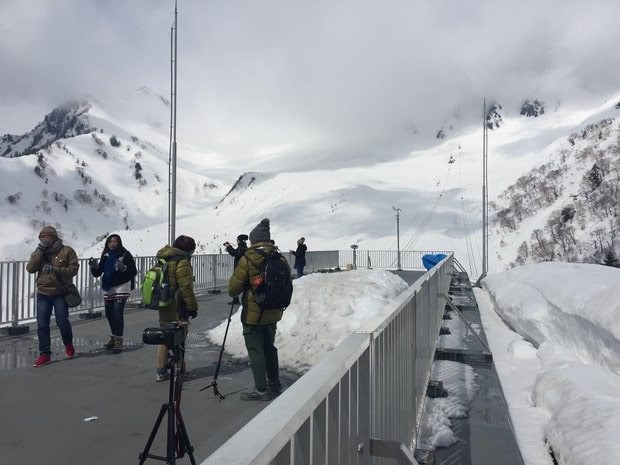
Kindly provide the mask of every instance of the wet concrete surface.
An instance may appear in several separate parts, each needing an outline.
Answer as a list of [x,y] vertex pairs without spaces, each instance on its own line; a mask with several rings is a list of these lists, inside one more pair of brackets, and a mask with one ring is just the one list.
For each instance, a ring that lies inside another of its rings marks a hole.
[[[76,355],[72,360],[64,359],[64,347],[52,320],[52,364],[35,368],[31,365],[39,355],[35,324],[25,335],[0,337],[0,465],[109,465],[136,464],[147,443],[161,409],[169,400],[170,382],[155,383],[156,346],[142,343],[143,329],[158,326],[157,312],[128,305],[126,309],[124,351],[116,355],[102,347],[110,335],[106,317],[90,320],[71,317]],[[212,385],[220,350],[206,341],[204,333],[228,319],[230,313],[229,296],[225,292],[218,294],[199,295],[199,316],[192,321],[186,343],[186,360],[190,377],[184,381],[180,405],[182,414],[196,462],[200,463],[270,403],[240,401],[239,393],[254,386],[247,359],[234,359],[224,353],[216,387],[225,398],[219,399]],[[165,418],[149,450],[151,454],[166,456],[166,427]],[[425,272],[397,272],[410,285]],[[298,375],[281,371],[283,385],[290,385],[298,379]],[[176,460],[177,464],[190,463],[188,455]],[[145,463],[158,463],[156,459],[147,458]]]
[[[122,353],[114,354],[101,346],[108,340],[109,328],[106,318],[87,320],[72,317],[76,357],[65,360],[63,344],[52,320],[52,364],[35,368],[31,365],[39,355],[35,325],[25,335],[0,337],[0,464],[6,465],[99,465],[139,463],[139,456],[144,450],[163,405],[168,404],[170,382],[155,383],[156,346],[146,345],[141,341],[144,328],[158,326],[157,312],[127,306],[125,318],[125,347]],[[233,359],[224,353],[216,385],[219,392],[225,396],[223,400],[216,396],[213,381],[220,350],[206,341],[205,332],[226,320],[230,313],[229,296],[222,294],[203,294],[199,298],[199,317],[192,320],[186,344],[186,360],[190,377],[184,381],[180,405],[182,415],[196,462],[200,463],[266,406],[270,402],[247,402],[239,399],[239,393],[254,386],[247,360]],[[149,450],[151,454],[165,456],[167,426],[165,417]],[[295,374],[282,372],[283,384],[290,385],[299,377]],[[188,455],[177,459],[175,463],[190,463]],[[145,464],[159,461],[148,457]]]

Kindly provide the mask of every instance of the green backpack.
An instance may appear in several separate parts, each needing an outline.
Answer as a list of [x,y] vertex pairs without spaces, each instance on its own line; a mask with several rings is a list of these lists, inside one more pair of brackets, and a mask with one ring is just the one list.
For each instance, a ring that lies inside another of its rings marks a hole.
[[156,263],[148,270],[141,285],[142,303],[146,308],[156,310],[164,309],[172,304],[174,296],[174,290],[170,284],[168,267],[170,261],[178,260],[182,257],[174,257],[168,260],[162,259],[158,259]]

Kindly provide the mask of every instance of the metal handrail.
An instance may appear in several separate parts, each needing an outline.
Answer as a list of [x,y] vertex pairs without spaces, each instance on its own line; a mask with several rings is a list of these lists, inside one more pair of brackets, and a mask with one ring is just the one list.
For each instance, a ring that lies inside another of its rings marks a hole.
[[[0,328],[15,328],[21,325],[27,325],[36,321],[36,291],[35,274],[28,273],[26,269],[27,261],[13,261],[9,262],[0,262]],[[195,280],[195,289],[200,292],[218,288],[226,285],[233,270],[233,258],[228,254],[213,254],[209,255],[196,255],[191,258]],[[102,293],[98,278],[94,278],[90,272],[87,259],[79,259],[80,266],[74,282],[82,297],[82,303],[78,307],[70,309],[70,315],[86,315],[91,314],[104,305]],[[128,301],[135,303],[141,303],[140,284],[149,268],[156,262],[155,256],[136,256],[135,260],[137,271],[134,288]]]
[[[27,325],[36,321],[36,308],[35,275],[26,271],[27,261],[0,261],[0,329],[13,328],[23,325]],[[233,258],[227,254],[193,255],[192,262],[195,279],[195,290],[204,292],[226,286],[233,271]],[[103,307],[103,296],[98,279],[94,278],[90,272],[87,259],[79,259],[80,268],[74,282],[83,299],[81,306],[69,310],[70,314],[86,316]],[[338,268],[346,269],[353,261],[352,249],[342,251],[312,251],[307,253],[305,271],[309,273]],[[388,269],[396,267],[396,252],[390,251],[357,250],[357,257],[364,257],[364,263],[360,263],[359,267]],[[145,274],[155,261],[155,256],[134,256],[138,272],[135,286],[128,301],[141,304],[140,284]],[[445,252],[411,251],[401,251],[402,269],[423,269],[422,256],[428,253],[447,253]],[[292,266],[295,256],[289,252],[282,253]]]
[[387,317],[371,321],[348,337],[325,357],[204,461],[200,465],[232,464],[239,465],[290,465],[321,463],[333,465],[358,464],[392,464],[394,459],[399,463],[415,464],[411,450],[415,448],[429,379],[445,304],[441,295],[448,292],[453,272],[452,252],[380,312]]

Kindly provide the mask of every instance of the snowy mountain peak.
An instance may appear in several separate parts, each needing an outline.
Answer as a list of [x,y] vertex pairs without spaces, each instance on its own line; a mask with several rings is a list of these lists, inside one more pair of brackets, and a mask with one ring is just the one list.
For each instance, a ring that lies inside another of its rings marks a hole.
[[91,109],[92,105],[88,100],[82,99],[65,103],[55,108],[45,116],[43,121],[28,133],[20,136],[7,134],[3,136],[0,142],[0,154],[5,157],[10,158],[33,154],[42,149],[48,147],[54,142],[60,139],[69,138],[92,131],[87,113]]
[[544,102],[535,99],[533,100],[526,100],[523,104],[521,108],[520,114],[524,116],[531,117],[537,117],[545,113],[545,109]]
[[503,107],[498,103],[492,103],[488,109],[485,118],[486,123],[489,130],[498,129],[503,121]]

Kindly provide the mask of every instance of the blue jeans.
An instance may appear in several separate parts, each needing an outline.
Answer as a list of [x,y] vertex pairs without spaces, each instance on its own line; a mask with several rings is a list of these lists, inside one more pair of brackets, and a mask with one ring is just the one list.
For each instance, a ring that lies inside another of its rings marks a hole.
[[63,294],[50,296],[37,293],[37,327],[40,353],[51,355],[51,348],[50,325],[52,310],[53,308],[57,326],[59,327],[62,339],[64,345],[73,344],[73,338],[72,329],[69,320],[69,308],[66,302]]
[[303,276],[304,265],[295,265],[294,268],[296,272],[296,277],[299,278]]
[[105,311],[105,315],[109,323],[111,334],[114,336],[122,337],[124,330],[124,309],[126,301],[125,299],[117,299],[115,300],[105,300],[104,305]]

